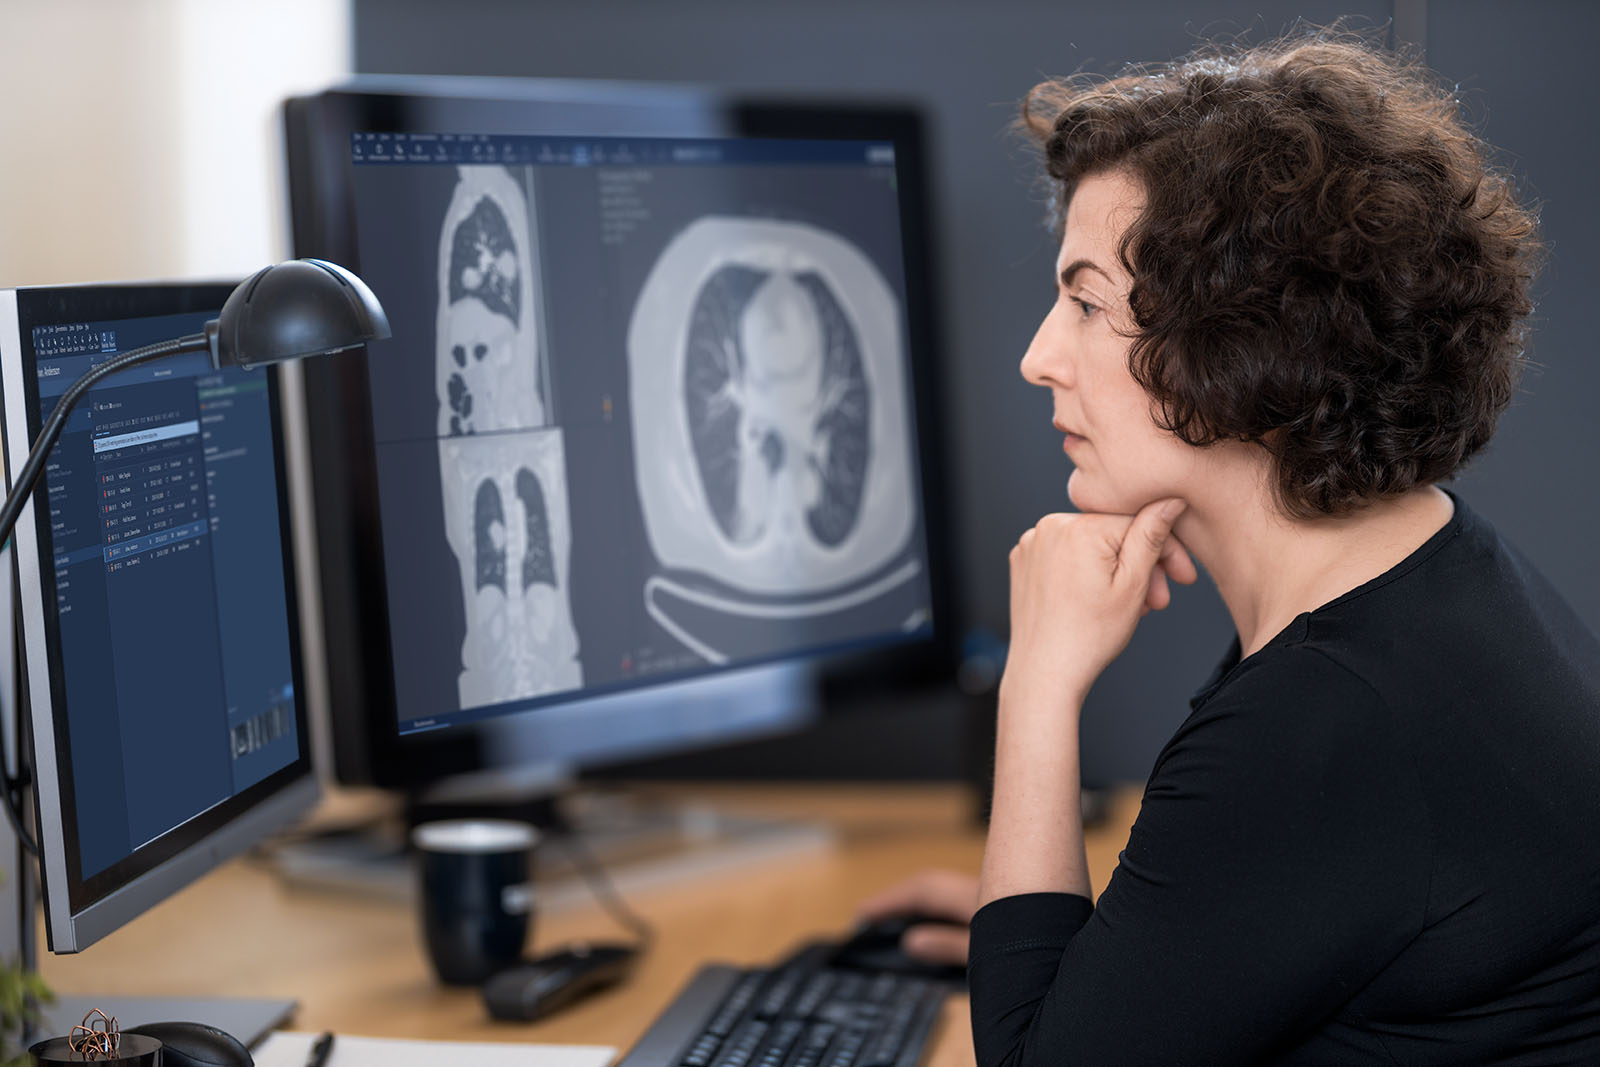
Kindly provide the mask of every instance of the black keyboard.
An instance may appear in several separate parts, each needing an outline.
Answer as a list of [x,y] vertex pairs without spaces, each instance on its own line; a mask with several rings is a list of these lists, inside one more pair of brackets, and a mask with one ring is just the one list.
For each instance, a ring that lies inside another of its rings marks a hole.
[[930,1039],[952,985],[921,978],[830,967],[821,948],[803,953],[773,969],[746,969],[717,965],[703,967],[616,1067],[914,1067]]

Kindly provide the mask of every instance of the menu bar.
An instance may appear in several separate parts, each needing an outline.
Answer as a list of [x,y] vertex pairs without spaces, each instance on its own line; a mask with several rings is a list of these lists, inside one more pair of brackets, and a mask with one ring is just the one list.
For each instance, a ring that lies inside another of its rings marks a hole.
[[750,138],[623,138],[360,132],[351,135],[351,157],[354,164],[484,164],[552,166],[683,166],[785,164],[848,164],[892,167],[895,161],[893,144],[881,141]]

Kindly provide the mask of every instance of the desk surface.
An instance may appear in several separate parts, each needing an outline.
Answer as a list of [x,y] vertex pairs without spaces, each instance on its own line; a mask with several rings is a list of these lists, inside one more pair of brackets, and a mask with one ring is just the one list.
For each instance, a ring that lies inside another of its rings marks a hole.
[[[958,786],[718,786],[658,790],[723,805],[732,810],[820,819],[834,828],[834,844],[723,873],[631,892],[628,902],[658,927],[659,939],[630,982],[536,1024],[499,1024],[487,1019],[476,991],[441,988],[428,970],[410,907],[345,893],[288,887],[258,861],[238,860],[213,873],[78,956],[46,956],[40,970],[58,991],[114,994],[267,996],[299,999],[295,1028],[398,1037],[631,1046],[702,963],[769,964],[806,938],[837,935],[848,929],[858,900],[928,865],[977,871],[984,836],[969,820],[969,793]],[[539,914],[533,935],[534,950],[576,938],[617,938],[621,932],[592,904]],[[1097,893],[1104,888],[1138,807],[1137,792],[1119,796],[1106,825],[1088,834],[1088,854]],[[947,1067],[972,1063],[965,999],[953,999],[930,1064]]]

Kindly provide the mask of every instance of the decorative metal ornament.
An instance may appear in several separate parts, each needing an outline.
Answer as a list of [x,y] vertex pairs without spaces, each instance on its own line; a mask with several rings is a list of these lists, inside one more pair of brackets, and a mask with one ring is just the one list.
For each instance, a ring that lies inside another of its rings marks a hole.
[[93,1009],[85,1015],[80,1023],[72,1029],[68,1039],[70,1049],[88,1061],[116,1058],[121,1044],[121,1032],[117,1019],[98,1009]]

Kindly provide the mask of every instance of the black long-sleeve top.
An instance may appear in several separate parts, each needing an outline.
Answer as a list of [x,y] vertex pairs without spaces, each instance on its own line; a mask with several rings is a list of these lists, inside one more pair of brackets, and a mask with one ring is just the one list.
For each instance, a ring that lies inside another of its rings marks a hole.
[[974,1038],[980,1066],[1090,1064],[1600,1064],[1600,643],[1547,580],[1457,498],[1454,518],[1399,566],[1295,621],[1242,663],[1237,641],[1157,760],[1121,862],[1097,904],[1071,894],[1029,894],[993,901],[974,917],[969,965]]

